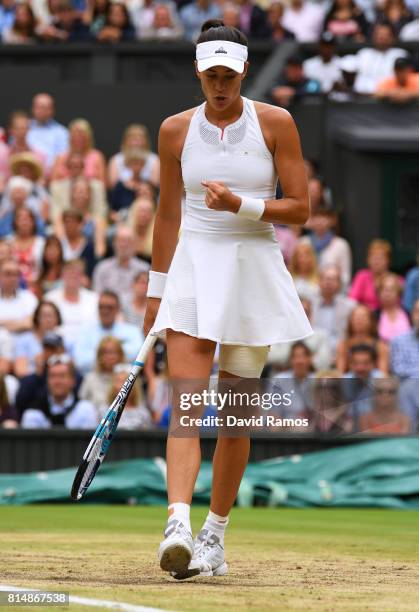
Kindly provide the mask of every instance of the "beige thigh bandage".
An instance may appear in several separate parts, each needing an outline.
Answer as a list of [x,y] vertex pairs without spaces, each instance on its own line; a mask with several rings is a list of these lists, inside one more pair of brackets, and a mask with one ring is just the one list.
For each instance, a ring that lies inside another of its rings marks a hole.
[[231,345],[221,345],[219,355],[219,369],[244,378],[259,378],[265,365],[270,348],[270,346],[253,346]]

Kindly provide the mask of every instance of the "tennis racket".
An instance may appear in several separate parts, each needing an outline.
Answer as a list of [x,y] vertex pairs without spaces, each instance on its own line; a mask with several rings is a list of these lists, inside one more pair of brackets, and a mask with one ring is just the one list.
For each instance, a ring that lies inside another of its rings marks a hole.
[[157,336],[149,332],[133,364],[129,374],[121,389],[98,426],[84,454],[81,462],[74,479],[71,491],[71,498],[76,501],[81,499],[87,490],[106,455],[114,436],[121,416],[126,404],[127,399],[140,371],[143,369],[145,360],[149,352],[155,344]]

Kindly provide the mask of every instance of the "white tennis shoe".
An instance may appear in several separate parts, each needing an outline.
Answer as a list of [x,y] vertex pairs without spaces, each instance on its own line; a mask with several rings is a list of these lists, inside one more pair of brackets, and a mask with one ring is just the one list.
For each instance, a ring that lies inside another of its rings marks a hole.
[[158,556],[160,562],[160,566],[163,571],[179,574],[183,574],[187,572],[189,563],[190,563],[194,552],[194,543],[192,534],[182,522],[176,518],[171,518],[168,523],[164,533],[165,538],[161,543],[159,547]]
[[204,576],[222,576],[228,574],[228,566],[225,560],[224,549],[220,542],[220,538],[213,532],[205,528],[203,528],[195,539],[194,550],[194,555],[185,572],[172,572],[174,578],[180,580],[192,577],[197,575]]

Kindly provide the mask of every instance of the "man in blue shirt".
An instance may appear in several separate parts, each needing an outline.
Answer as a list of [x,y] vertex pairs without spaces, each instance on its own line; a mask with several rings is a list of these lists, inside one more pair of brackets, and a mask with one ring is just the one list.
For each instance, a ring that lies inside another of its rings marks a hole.
[[0,0],[0,38],[4,30],[9,29],[13,26],[15,18],[15,0]]
[[403,411],[408,414],[413,424],[414,431],[419,431],[419,298],[417,298],[414,304],[411,316],[412,320],[412,330],[407,333],[393,339],[390,346],[391,362],[391,366],[392,372],[400,378],[401,382],[399,394],[400,400],[400,405]]
[[194,42],[198,37],[200,33],[202,24],[209,19],[218,19],[221,15],[221,11],[218,5],[214,4],[211,0],[195,0],[195,1],[183,7],[180,11],[179,15],[185,30],[185,37],[190,41]]
[[96,324],[91,324],[81,329],[78,336],[75,340],[74,351],[74,359],[77,369],[84,374],[94,369],[96,361],[96,356],[97,348],[102,338],[106,336],[111,336],[120,340],[122,344],[126,360],[130,362],[134,360],[143,341],[143,335],[136,326],[117,320],[120,312],[120,302],[118,296],[110,290],[106,290],[101,293],[98,306],[99,312],[99,322]]
[[54,119],[55,109],[54,99],[48,94],[44,93],[40,93],[33,98],[32,107],[32,111],[33,119],[31,123],[27,139],[29,146],[34,149],[42,152],[46,155],[48,168],[51,168],[57,156],[67,151],[69,147],[69,137],[67,128],[60,124]]

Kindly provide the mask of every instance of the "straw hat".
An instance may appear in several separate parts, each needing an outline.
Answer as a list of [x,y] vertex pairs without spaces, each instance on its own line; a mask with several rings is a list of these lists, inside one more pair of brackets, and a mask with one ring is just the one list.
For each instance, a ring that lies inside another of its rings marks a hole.
[[34,174],[34,180],[37,181],[43,176],[43,168],[39,160],[34,153],[28,152],[13,154],[10,159],[10,167],[13,174],[19,174],[19,166],[22,164],[26,164],[32,167]]

